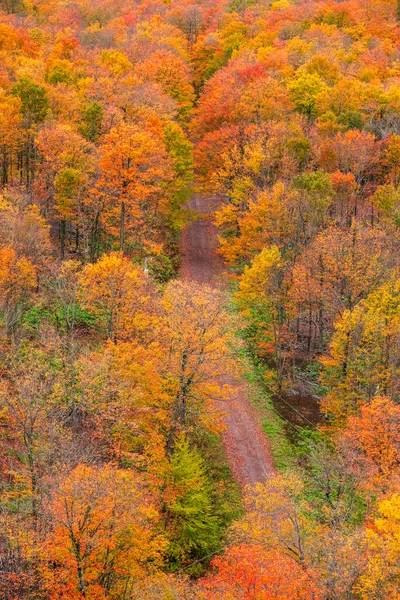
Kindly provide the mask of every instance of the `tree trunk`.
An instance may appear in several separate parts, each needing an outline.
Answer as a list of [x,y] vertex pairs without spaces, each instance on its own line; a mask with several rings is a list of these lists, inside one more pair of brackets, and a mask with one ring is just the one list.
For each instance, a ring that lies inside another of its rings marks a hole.
[[167,442],[167,450],[170,454],[173,450],[175,443],[176,434],[180,428],[184,428],[186,422],[187,404],[187,398],[192,382],[192,376],[187,376],[186,372],[188,359],[188,355],[186,350],[184,350],[181,359],[181,371],[179,379],[179,388],[174,405],[173,409],[171,429]]
[[120,250],[123,251],[124,245],[125,225],[125,203],[121,202],[120,223]]
[[98,247],[99,222],[100,211],[97,211],[95,217],[90,237],[89,245],[90,247],[90,262],[94,262],[97,253]]
[[3,151],[2,172],[2,187],[4,187],[8,182],[8,159],[7,148],[5,144],[3,147]]
[[61,260],[63,260],[65,255],[65,240],[66,228],[66,224],[65,220],[61,220],[63,221],[60,221],[60,256]]

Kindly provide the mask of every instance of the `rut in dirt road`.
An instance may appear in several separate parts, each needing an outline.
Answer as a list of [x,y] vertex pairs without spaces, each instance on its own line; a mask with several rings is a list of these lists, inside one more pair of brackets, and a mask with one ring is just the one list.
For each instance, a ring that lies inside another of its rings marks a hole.
[[[266,439],[248,396],[245,383],[226,375],[221,383],[231,385],[234,391],[233,396],[223,406],[225,429],[223,436],[228,458],[233,474],[242,487],[266,481],[274,472],[274,466],[271,452]],[[224,268],[223,262],[217,251],[218,246],[217,233],[209,215],[215,208],[210,200],[203,199],[199,195],[195,195],[189,203],[189,208],[204,216],[191,222],[186,228],[183,234],[182,278],[219,288],[224,286],[223,272]]]

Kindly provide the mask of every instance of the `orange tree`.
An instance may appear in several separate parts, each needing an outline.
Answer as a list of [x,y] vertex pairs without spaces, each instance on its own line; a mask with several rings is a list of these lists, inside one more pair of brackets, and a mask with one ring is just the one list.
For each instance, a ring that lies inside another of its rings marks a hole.
[[96,600],[117,597],[130,587],[136,579],[161,564],[164,540],[155,530],[159,516],[138,475],[131,470],[116,469],[111,466],[87,466],[80,464],[53,490],[49,505],[51,528],[43,545],[42,575],[48,591],[54,599],[69,598],[79,600],[85,598]]

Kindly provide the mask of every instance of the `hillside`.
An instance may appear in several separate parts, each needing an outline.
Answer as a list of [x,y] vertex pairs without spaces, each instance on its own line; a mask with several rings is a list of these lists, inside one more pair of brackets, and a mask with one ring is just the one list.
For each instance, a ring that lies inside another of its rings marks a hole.
[[400,7],[394,0],[163,0],[0,0],[0,597],[9,600],[397,600],[400,593]]

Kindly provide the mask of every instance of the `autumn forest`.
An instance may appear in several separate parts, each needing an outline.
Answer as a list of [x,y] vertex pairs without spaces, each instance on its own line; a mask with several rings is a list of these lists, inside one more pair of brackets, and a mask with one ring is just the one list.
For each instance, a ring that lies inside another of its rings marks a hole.
[[396,0],[0,0],[0,599],[9,600],[398,600],[400,596],[400,3]]

